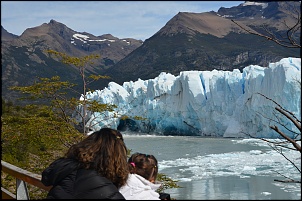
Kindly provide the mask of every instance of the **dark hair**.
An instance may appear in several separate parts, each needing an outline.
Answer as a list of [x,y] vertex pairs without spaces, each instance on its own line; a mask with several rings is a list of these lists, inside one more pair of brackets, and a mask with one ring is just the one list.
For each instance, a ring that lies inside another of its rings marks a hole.
[[123,138],[122,134],[118,131],[113,129],[107,128],[103,128],[91,134],[82,141],[78,143],[71,146],[66,154],[66,158],[72,158],[78,160],[80,163],[80,167],[86,169],[93,169],[97,171],[100,175],[105,177],[113,182],[118,188],[125,184],[127,180],[129,172],[127,168],[127,149],[125,144]]
[[153,180],[155,181],[157,176],[158,170],[158,163],[156,158],[152,155],[145,154],[141,153],[135,153],[131,155],[131,156],[128,160],[128,164],[130,172],[131,173],[133,174],[134,173],[139,175],[150,181]]

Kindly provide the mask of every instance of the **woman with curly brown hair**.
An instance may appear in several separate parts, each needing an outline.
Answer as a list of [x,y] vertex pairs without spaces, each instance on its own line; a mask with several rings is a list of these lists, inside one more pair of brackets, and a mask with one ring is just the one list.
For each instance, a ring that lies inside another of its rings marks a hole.
[[80,142],[71,146],[64,157],[57,159],[44,170],[42,174],[42,183],[47,186],[53,186],[45,199],[125,199],[118,189],[125,184],[128,177],[129,171],[127,167],[127,149],[121,133],[116,130],[108,128],[102,128],[102,129],[93,133]]

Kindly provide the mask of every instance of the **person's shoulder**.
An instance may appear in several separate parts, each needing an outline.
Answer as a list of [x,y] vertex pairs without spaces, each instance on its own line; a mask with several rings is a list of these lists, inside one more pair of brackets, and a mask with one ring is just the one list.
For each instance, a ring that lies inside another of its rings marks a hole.
[[111,181],[105,177],[101,176],[98,172],[94,170],[84,169],[79,169],[77,172],[76,181],[74,187],[74,191],[77,193],[76,198],[81,199],[124,199],[124,198],[120,192],[119,192],[117,187]]
[[77,173],[77,178],[81,180],[87,180],[91,183],[95,183],[112,184],[112,182],[108,179],[105,177],[100,175],[96,170],[88,169],[79,169]]
[[51,185],[55,185],[68,175],[75,171],[78,167],[78,163],[75,161],[71,159],[63,158],[59,158],[51,163],[47,168],[43,170],[42,174],[42,178],[41,180],[43,184],[47,186]]
[[57,168],[62,169],[60,168],[65,168],[67,167],[69,169],[75,169],[77,168],[79,164],[76,160],[68,158],[61,157],[57,159],[52,162],[49,166],[49,168]]
[[134,173],[132,174],[131,175],[130,173],[129,178],[142,180],[143,181],[147,181],[147,179],[146,179],[142,176],[138,174]]

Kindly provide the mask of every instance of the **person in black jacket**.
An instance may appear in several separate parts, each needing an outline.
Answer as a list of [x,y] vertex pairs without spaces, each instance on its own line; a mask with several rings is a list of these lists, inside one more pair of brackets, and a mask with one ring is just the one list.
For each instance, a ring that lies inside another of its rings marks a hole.
[[52,186],[51,190],[48,193],[46,199],[125,199],[118,189],[125,184],[128,178],[129,171],[127,167],[127,149],[121,133],[116,130],[108,128],[103,128],[93,133],[80,142],[71,146],[65,155],[51,163],[42,173],[42,183],[46,186]]

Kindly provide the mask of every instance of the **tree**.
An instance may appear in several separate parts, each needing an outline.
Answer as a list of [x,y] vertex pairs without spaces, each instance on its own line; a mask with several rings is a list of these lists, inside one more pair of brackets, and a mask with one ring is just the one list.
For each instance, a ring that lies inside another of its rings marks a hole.
[[263,34],[255,31],[251,29],[248,29],[236,22],[232,19],[230,20],[242,29],[248,33],[254,35],[264,38],[286,48],[301,48],[300,39],[301,23],[301,12],[295,8],[292,8],[291,13],[292,13],[291,17],[293,17],[296,21],[297,22],[292,25],[288,25],[285,21],[283,23],[286,28],[287,26],[287,30],[283,35],[277,34],[269,30],[266,26],[262,26],[264,32]]
[[[75,126],[85,135],[88,133],[89,128],[84,129],[87,119],[87,112],[88,110],[96,112],[113,111],[116,106],[109,104],[101,104],[94,100],[88,100],[86,94],[89,89],[88,85],[95,81],[99,79],[109,79],[109,76],[95,75],[91,75],[86,78],[86,70],[89,65],[94,65],[93,60],[99,57],[98,55],[90,55],[82,57],[73,57],[69,56],[64,53],[58,52],[53,50],[49,50],[46,52],[62,60],[61,62],[68,65],[75,66],[79,71],[81,78],[83,86],[82,91],[76,91],[73,87],[77,85],[71,83],[67,81],[60,81],[60,76],[55,76],[51,78],[38,78],[41,80],[39,82],[35,82],[33,85],[24,87],[16,86],[9,88],[12,90],[16,90],[29,95],[29,96],[25,98],[33,99],[41,99],[48,100],[50,106],[55,113],[65,122]],[[76,113],[81,116],[83,126],[78,127],[78,123],[75,118],[72,117],[72,113]],[[68,91],[74,92],[80,96],[82,96],[81,100],[74,98],[69,98],[65,95],[69,92]],[[83,111],[77,111],[78,105],[82,105]]]
[[[113,113],[113,117],[118,118],[122,120],[129,119],[128,115],[120,115],[118,111],[114,110],[118,107],[113,104],[104,104],[100,103],[96,100],[91,100],[87,98],[87,92],[91,93],[94,91],[87,87],[93,82],[100,79],[110,79],[110,76],[94,75],[86,76],[86,71],[89,65],[94,65],[93,60],[100,57],[93,54],[82,57],[73,57],[69,56],[64,53],[59,52],[51,50],[46,51],[51,55],[53,55],[61,60],[62,63],[76,67],[79,71],[81,78],[83,87],[81,92],[76,91],[69,87],[67,88],[77,93],[80,97],[80,99],[76,99],[74,98],[68,101],[66,99],[62,100],[64,102],[57,102],[60,109],[66,121],[66,115],[64,111],[61,106],[63,103],[67,103],[72,109],[72,115],[70,115],[73,124],[75,124],[79,131],[80,131],[85,135],[90,131],[92,131],[94,126],[100,122],[93,123],[98,116],[94,114],[98,113],[103,115],[105,119],[112,118],[112,116],[108,116],[106,117],[105,113],[109,112]],[[142,117],[134,116],[133,119],[139,120],[143,119]],[[88,119],[88,114],[92,114],[92,118],[90,115],[90,119]],[[55,97],[49,97],[53,100]],[[80,120],[77,118],[80,117]]]
[[[268,143],[271,148],[276,151],[293,165],[297,171],[301,174],[301,168],[295,162],[291,160],[284,154],[283,149],[288,149],[295,150],[301,153],[301,116],[300,119],[291,112],[282,107],[281,105],[272,99],[261,93],[256,93],[273,102],[276,106],[274,108],[276,111],[275,119],[270,117],[269,119],[284,128],[289,133],[286,133],[280,129],[277,125],[270,125],[270,128],[280,135],[281,141],[270,140],[262,138],[260,139]],[[284,21],[283,24],[287,27],[287,31],[282,35],[274,33],[268,29],[264,25],[263,27],[264,33],[260,33],[253,30],[245,28],[238,23],[231,19],[231,21],[245,31],[249,33],[266,39],[286,48],[301,48],[300,40],[301,20],[301,12],[295,8],[290,11],[292,14],[292,16],[297,22],[290,26]],[[277,172],[279,174],[286,178],[286,180],[279,180],[275,179],[274,181],[291,183],[301,183],[301,179],[300,182],[292,178],[287,177]],[[287,119],[290,122],[297,128],[298,132],[290,129],[281,120],[282,117]],[[301,82],[297,81],[300,85],[301,89]],[[288,137],[292,135],[294,137]],[[281,117],[277,115],[278,113]]]
[[[113,111],[116,107],[115,105],[105,104],[101,104],[94,100],[88,100],[86,94],[89,89],[88,86],[91,83],[99,79],[107,79],[111,78],[109,76],[95,75],[91,75],[87,78],[85,73],[88,66],[89,65],[94,65],[93,60],[98,58],[100,57],[99,55],[95,55],[93,54],[82,57],[73,57],[69,56],[64,53],[58,52],[53,50],[49,50],[48,53],[57,57],[61,59],[62,63],[70,65],[72,65],[78,68],[82,81],[83,87],[81,93],[77,93],[82,96],[80,100],[72,99],[70,103],[73,107],[74,106],[82,105],[83,111],[81,111],[77,110],[78,107],[74,108],[76,113],[81,116],[83,126],[84,127],[80,128],[85,136],[89,130],[87,128],[86,130],[87,110],[88,110],[96,112],[111,111]],[[74,121],[74,123],[78,123],[76,122]]]
[[[16,106],[9,102],[5,102],[2,98],[1,132],[1,143],[2,153],[1,151],[2,160],[17,166],[28,171],[40,174],[45,167],[58,157],[63,155],[67,150],[67,145],[82,139],[84,136],[71,126],[57,117],[54,112],[52,112],[48,106],[42,105],[36,105]],[[3,173],[1,176],[1,184],[8,189],[15,191],[16,182],[15,178]],[[32,186],[28,186],[31,198],[38,199],[44,196],[44,192]]]
[[[261,138],[262,141],[268,142],[269,146],[274,150],[276,151],[292,164],[299,173],[301,174],[301,167],[300,167],[285,154],[283,150],[285,149],[298,151],[301,155],[301,119],[297,118],[295,114],[289,111],[282,107],[282,106],[272,99],[260,93],[256,93],[271,101],[276,105],[274,108],[276,112],[277,110],[277,114],[275,114],[275,119],[266,117],[264,118],[268,118],[270,121],[274,122],[284,128],[289,133],[285,133],[276,125],[270,125],[270,128],[274,130],[276,132],[281,136],[281,139],[277,141],[273,139],[269,139]],[[275,179],[274,181],[282,182],[287,183],[301,183],[301,180],[299,181],[281,174],[282,173],[276,172],[286,178],[286,180],[281,180]],[[290,122],[297,128],[298,132],[289,128],[288,124],[284,124],[282,118],[285,118]],[[289,137],[289,136],[293,136],[294,137]],[[301,160],[301,156],[300,154],[300,158]],[[263,114],[259,114],[262,115],[263,117]]]

